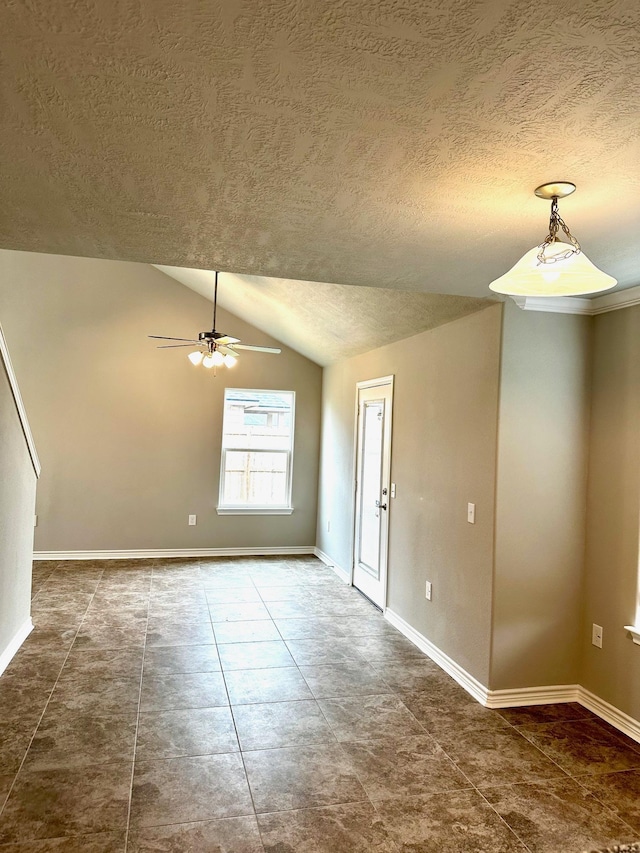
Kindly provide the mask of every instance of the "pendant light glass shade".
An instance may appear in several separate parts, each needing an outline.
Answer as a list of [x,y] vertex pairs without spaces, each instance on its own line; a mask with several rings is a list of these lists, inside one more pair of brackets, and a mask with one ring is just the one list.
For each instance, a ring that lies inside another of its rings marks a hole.
[[216,363],[213,358],[214,353],[206,354],[202,360],[202,365],[206,368],[210,368],[214,367]]
[[[548,234],[542,243],[528,251],[510,270],[489,285],[491,291],[512,296],[547,297],[587,295],[609,290],[617,284],[616,279],[597,268],[583,253],[579,242],[559,213],[558,200],[572,194],[577,189],[573,182],[563,180],[540,185],[535,190],[535,195],[539,198],[552,201]],[[561,231],[565,235],[566,242],[558,238]]]
[[[617,284],[616,279],[600,270],[580,251],[569,256],[550,263],[541,263],[538,258],[540,247],[536,246],[529,251],[506,273],[488,285],[493,292],[514,296],[570,296],[590,294],[609,290]],[[546,257],[565,254],[570,245],[561,241],[556,241],[545,247],[544,253]]]
[[229,354],[228,354],[224,356],[224,363],[228,368],[232,368],[237,362],[237,358]]
[[188,357],[192,364],[197,366],[202,362],[203,358],[203,352],[198,350],[189,354]]

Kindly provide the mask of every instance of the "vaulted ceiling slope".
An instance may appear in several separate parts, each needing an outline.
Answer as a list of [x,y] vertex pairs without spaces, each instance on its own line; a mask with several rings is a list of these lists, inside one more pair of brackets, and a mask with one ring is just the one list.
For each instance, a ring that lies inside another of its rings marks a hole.
[[633,0],[410,0],[180,0],[138,0],[134,2],[49,0],[39,3],[0,3],[3,68],[0,152],[3,177],[0,247],[235,271],[239,273],[443,293],[485,296],[487,284],[544,237],[548,210],[531,192],[543,180],[574,180],[579,189],[561,208],[592,260],[627,285],[640,284],[637,234],[640,224],[640,4]]
[[[218,302],[223,308],[321,365],[327,365],[340,359],[352,357],[454,320],[493,304],[494,300],[435,294],[393,291],[380,288],[353,287],[335,284],[238,275],[224,273],[219,276]],[[213,299],[214,272],[166,266],[156,266],[160,270],[208,299]],[[219,329],[232,335],[234,329]]]

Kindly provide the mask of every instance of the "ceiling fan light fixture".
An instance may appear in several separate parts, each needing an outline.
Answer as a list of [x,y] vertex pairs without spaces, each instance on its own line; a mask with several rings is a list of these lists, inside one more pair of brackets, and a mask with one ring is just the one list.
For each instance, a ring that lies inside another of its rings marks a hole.
[[[617,284],[617,280],[596,267],[584,254],[579,243],[560,216],[558,210],[558,199],[575,191],[575,185],[568,182],[555,182],[539,186],[535,191],[536,196],[551,200],[551,213],[548,235],[542,243],[528,251],[512,268],[489,285],[491,291],[512,296],[527,296],[538,297],[587,295],[609,290]],[[569,242],[560,241],[557,235],[561,228]]]
[[[213,325],[211,331],[200,332],[197,339],[191,339],[152,335],[147,336],[153,339],[173,342],[169,344],[162,344],[157,348],[183,348],[202,347],[189,353],[188,358],[194,366],[202,365],[206,368],[212,368],[224,365],[228,368],[232,368],[238,361],[234,348],[237,344],[238,349],[268,353],[281,354],[281,349],[276,347],[256,346],[241,344],[240,339],[219,332],[216,328],[218,281],[219,271],[215,271],[213,302]],[[231,351],[227,351],[227,347],[231,347]],[[217,348],[221,346],[222,352]]]

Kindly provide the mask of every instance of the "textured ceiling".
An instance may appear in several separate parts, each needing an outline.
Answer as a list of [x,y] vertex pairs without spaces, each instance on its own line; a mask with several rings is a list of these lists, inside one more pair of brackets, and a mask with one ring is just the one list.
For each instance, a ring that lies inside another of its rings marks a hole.
[[[495,300],[426,293],[407,292],[365,287],[346,287],[342,285],[251,276],[240,276],[226,273],[219,276],[218,302],[224,308],[321,365],[357,355],[456,319],[493,304]],[[213,297],[214,273],[202,270],[158,265],[158,269],[209,299]],[[234,329],[219,329],[231,335]]]
[[531,193],[544,180],[569,179],[579,190],[560,209],[593,261],[628,285],[640,283],[640,52],[640,3],[636,0],[356,0],[50,0],[40,2],[4,1],[0,6],[2,72],[0,142],[2,181],[0,247],[131,260],[287,278],[485,296],[487,284],[544,237],[549,209]]

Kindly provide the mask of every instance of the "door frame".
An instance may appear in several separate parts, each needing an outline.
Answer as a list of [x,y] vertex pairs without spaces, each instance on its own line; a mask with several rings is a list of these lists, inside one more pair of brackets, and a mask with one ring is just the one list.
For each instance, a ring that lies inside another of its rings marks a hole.
[[[352,518],[350,585],[354,586],[357,515],[357,494],[356,490],[357,480],[358,452],[359,426],[359,390],[380,386],[389,386],[391,399],[390,411],[388,417],[388,422],[385,416],[385,428],[387,423],[390,432],[389,455],[389,469],[387,473],[390,480],[393,450],[393,424],[394,390],[395,374],[356,382],[356,388],[354,410],[354,432],[352,478],[353,511]],[[391,500],[391,490],[389,482],[388,509],[385,514],[386,540],[386,556],[384,568],[382,611],[384,613],[387,605],[389,540],[389,535]]]

